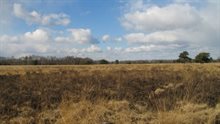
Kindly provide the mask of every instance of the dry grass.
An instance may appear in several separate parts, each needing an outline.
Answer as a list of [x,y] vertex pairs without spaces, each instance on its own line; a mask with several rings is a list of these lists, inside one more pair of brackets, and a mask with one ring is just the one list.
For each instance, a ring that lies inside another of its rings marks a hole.
[[220,116],[220,64],[150,64],[146,65],[107,65],[73,66],[0,66],[0,124],[8,123],[17,124],[32,124],[36,123],[43,124],[75,124],[79,123],[86,124],[93,124],[106,122],[110,122],[114,124],[119,124],[123,123],[128,124],[132,123],[143,124],[206,124],[218,124]]

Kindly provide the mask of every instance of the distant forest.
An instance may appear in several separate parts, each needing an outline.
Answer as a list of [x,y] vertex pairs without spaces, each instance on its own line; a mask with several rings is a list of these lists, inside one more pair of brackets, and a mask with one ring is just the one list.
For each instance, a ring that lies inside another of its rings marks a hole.
[[220,56],[219,58],[215,60],[211,57],[210,58],[210,53],[204,52],[200,53],[193,59],[189,57],[188,58],[189,54],[187,51],[182,51],[184,52],[180,53],[179,58],[175,60],[127,60],[119,61],[121,60],[109,61],[104,59],[98,60],[94,60],[90,58],[84,58],[71,56],[61,57],[60,58],[52,56],[45,57],[41,56],[34,56],[36,55],[22,57],[18,58],[10,57],[0,57],[0,65],[80,65],[99,64],[138,64],[157,63],[205,63],[216,62],[220,62]]

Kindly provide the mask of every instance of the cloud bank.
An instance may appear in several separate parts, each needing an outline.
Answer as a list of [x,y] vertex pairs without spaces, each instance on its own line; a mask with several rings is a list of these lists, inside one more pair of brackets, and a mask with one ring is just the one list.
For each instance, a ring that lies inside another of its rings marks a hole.
[[[220,35],[220,14],[218,13],[220,10],[219,6],[220,2],[215,2],[207,0],[203,1],[206,5],[200,8],[194,7],[192,1],[174,1],[168,4],[160,6],[156,5],[152,5],[144,0],[139,0],[130,2],[130,10],[125,11],[120,20],[122,26],[128,33],[123,36],[124,40],[129,43],[136,44],[143,44],[146,46],[140,45],[139,47],[133,48],[128,49],[127,51],[141,52],[142,51],[149,51],[160,48],[162,44],[165,51],[170,49],[169,45],[174,45],[174,47],[176,43],[179,47],[180,45],[179,49],[184,48],[190,51],[193,51],[192,48],[198,50],[207,48],[214,49],[216,55],[220,55],[220,51],[218,46],[220,46],[220,41],[219,43]],[[173,52],[177,52],[179,50],[173,50]],[[196,2],[199,3],[199,1]]]

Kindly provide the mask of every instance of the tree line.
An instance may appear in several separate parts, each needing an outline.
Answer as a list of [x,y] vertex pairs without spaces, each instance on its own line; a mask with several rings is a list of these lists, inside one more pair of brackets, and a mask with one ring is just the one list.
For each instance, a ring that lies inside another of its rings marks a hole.
[[[207,52],[202,52],[195,56],[195,58],[193,59],[189,57],[189,53],[186,51],[182,51],[184,52],[180,53],[179,58],[177,61],[177,62],[186,63],[190,62],[205,63],[214,62],[213,58],[209,55],[211,54]],[[216,60],[219,61],[219,60],[220,59]]]
[[41,56],[37,56],[31,55],[33,56],[27,56],[18,58],[10,57],[9,58],[5,57],[0,57],[0,65],[80,65],[99,64],[137,64],[156,63],[190,63],[194,62],[199,63],[220,62],[220,56],[218,59],[214,60],[210,55],[210,53],[204,52],[202,52],[195,56],[195,58],[193,59],[189,57],[189,53],[186,51],[184,51],[179,54],[179,58],[176,60],[131,60],[121,61],[117,60],[113,61],[109,61],[104,59],[98,60],[94,60],[90,58],[84,58],[71,56],[61,57],[55,57],[51,56],[45,57]]

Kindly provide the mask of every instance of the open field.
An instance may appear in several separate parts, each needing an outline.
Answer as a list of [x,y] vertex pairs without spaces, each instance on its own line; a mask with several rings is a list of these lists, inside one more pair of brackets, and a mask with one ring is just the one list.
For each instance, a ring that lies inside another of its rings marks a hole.
[[114,124],[220,124],[220,64],[170,64],[116,65],[61,66],[0,66],[0,124],[79,124],[101,124],[107,122]]

